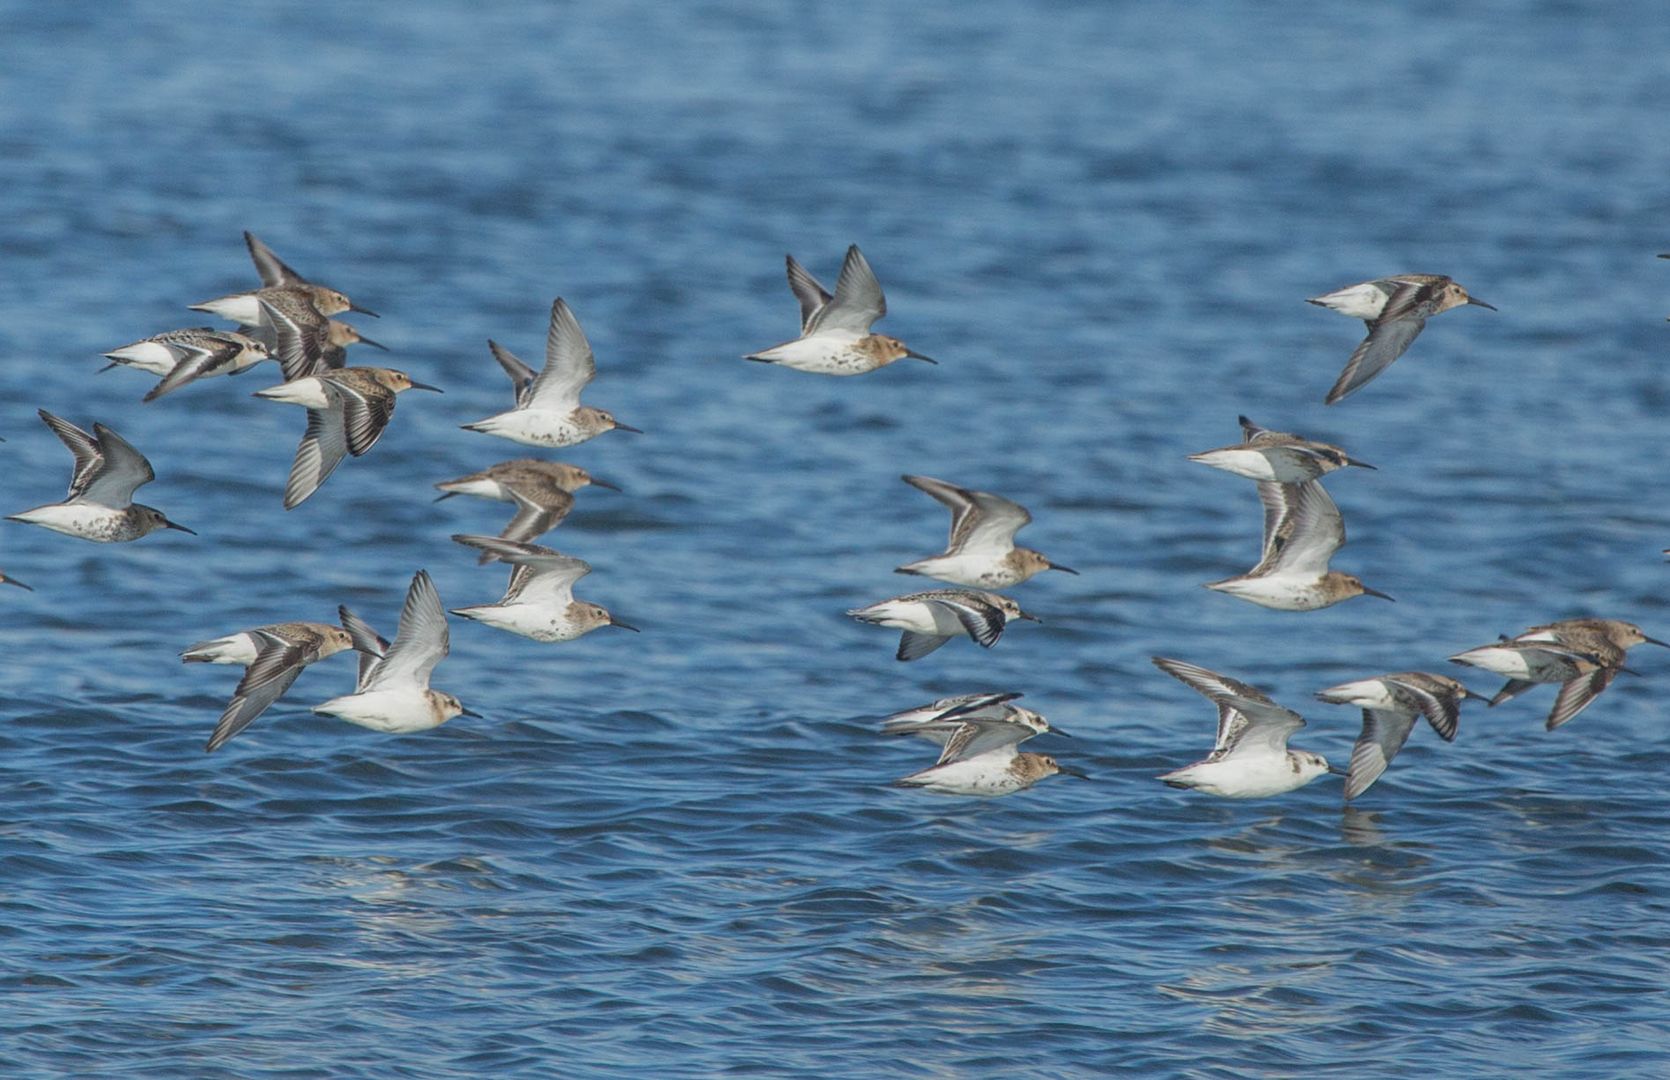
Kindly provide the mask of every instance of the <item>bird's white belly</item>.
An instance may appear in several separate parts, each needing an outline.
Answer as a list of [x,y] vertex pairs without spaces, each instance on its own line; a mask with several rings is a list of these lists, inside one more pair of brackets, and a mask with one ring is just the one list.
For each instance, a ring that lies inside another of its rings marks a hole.
[[105,354],[111,360],[157,375],[165,375],[171,372],[176,364],[177,358],[174,352],[159,342],[145,341],[132,344]]
[[1025,579],[1021,574],[1010,567],[1005,558],[1007,551],[992,550],[976,553],[965,552],[950,556],[938,556],[908,564],[908,569],[931,577],[966,586],[989,589],[1009,587]]
[[253,292],[226,296],[195,305],[193,309],[208,312],[245,326],[254,327],[260,326],[264,323],[258,297]]
[[1372,284],[1365,283],[1352,286],[1314,298],[1314,302],[1347,316],[1365,320],[1377,319],[1385,307],[1389,295]]
[[1401,709],[1400,704],[1393,699],[1384,682],[1379,679],[1369,679],[1337,685],[1318,692],[1317,697],[1336,704],[1354,704],[1365,708],[1388,709]]
[[922,789],[936,793],[990,797],[1008,794],[1025,787],[1008,767],[1013,755],[1003,755],[1001,763],[982,760],[986,755],[933,767],[931,777],[921,776],[927,782],[919,785]]
[[313,712],[334,715],[357,725],[388,733],[407,733],[425,730],[438,726],[440,722],[426,692],[417,689],[377,691],[338,697],[314,707]]
[[866,373],[878,366],[874,358],[853,348],[861,335],[839,332],[811,336],[782,344],[755,354],[758,358],[797,370],[813,373],[842,376]]
[[1459,654],[1454,658],[1458,661],[1512,679],[1537,681],[1538,673],[1526,653],[1513,649],[1485,646]]
[[[1278,474],[1271,461],[1263,452],[1244,449],[1224,449],[1192,455],[1193,460],[1240,476],[1259,481],[1300,482]],[[1309,479],[1308,475],[1299,479]]]
[[112,540],[126,517],[123,511],[93,503],[76,501],[66,503],[50,504],[13,515],[16,520],[24,521],[66,534],[102,542]]
[[937,605],[914,601],[889,601],[869,609],[871,613],[867,620],[887,626],[919,633],[946,636],[958,635],[964,632],[961,624],[954,615]]
[[1161,778],[1180,782],[1205,793],[1228,798],[1260,798],[1286,793],[1304,785],[1310,779],[1297,770],[1287,754],[1283,753],[1197,764]]
[[445,488],[449,493],[466,495],[506,502],[513,501],[513,497],[504,485],[495,480],[487,479],[481,479],[449,484]]
[[574,422],[572,410],[564,412],[534,409],[517,409],[490,417],[468,426],[472,429],[524,444],[552,448],[562,448],[578,444],[592,438],[597,432],[584,430]]
[[255,392],[257,396],[274,401],[300,405],[310,409],[328,409],[333,405],[323,381],[316,377],[308,376]]
[[561,613],[546,605],[524,604],[496,604],[475,606],[456,609],[454,613],[502,630],[520,635],[542,643],[559,643],[573,640],[583,635],[583,631]]
[[256,660],[257,652],[254,640],[246,631],[206,642],[199,648],[190,651],[185,655],[190,659],[217,664],[229,664],[250,665]]
[[1212,584],[1208,587],[1234,595],[1265,607],[1280,610],[1306,611],[1328,606],[1332,603],[1320,589],[1317,578],[1309,576],[1285,575],[1268,575],[1259,577],[1235,579]]

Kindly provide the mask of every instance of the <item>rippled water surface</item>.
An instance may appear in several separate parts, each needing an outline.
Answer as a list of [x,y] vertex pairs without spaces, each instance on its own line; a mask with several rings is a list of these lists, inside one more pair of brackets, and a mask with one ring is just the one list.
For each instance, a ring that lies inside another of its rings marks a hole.
[[[1657,3],[1445,5],[889,5],[9,4],[0,48],[1,504],[10,512],[59,498],[70,462],[33,410],[111,424],[149,455],[159,476],[140,496],[198,531],[107,547],[7,524],[0,565],[36,589],[0,595],[0,1071],[9,1076],[892,1075],[1665,1075],[1670,817],[1662,798],[1669,657],[1652,649],[1578,722],[1545,734],[1546,689],[1489,712],[1469,704],[1454,746],[1420,729],[1382,782],[1342,814],[1337,780],[1252,804],[1174,792],[1151,779],[1210,747],[1210,707],[1147,663],[1173,654],[1247,678],[1311,717],[1295,744],[1346,759],[1358,716],[1309,695],[1343,679],[1420,667],[1535,622],[1583,613],[1626,617],[1667,638],[1664,415],[1670,284],[1670,27]],[[648,433],[607,435],[565,454],[626,491],[589,490],[549,543],[594,565],[578,591],[644,629],[545,647],[464,622],[434,680],[486,716],[410,737],[380,736],[307,711],[353,683],[346,657],[320,663],[259,723],[211,757],[200,749],[238,672],[177,662],[190,641],[350,604],[389,633],[412,572],[427,567],[450,606],[493,599],[504,582],[447,537],[500,527],[501,505],[431,498],[431,484],[521,452],[460,428],[510,400],[485,338],[537,359],[552,297],[573,304],[600,358],[589,400]],[[183,306],[249,285],[241,229],[384,316],[360,325],[445,396],[407,394],[385,439],[293,513],[279,504],[302,413],[249,397],[273,372],[209,381],[143,406],[144,375],[96,372],[103,350],[199,319]],[[1048,623],[899,665],[892,635],[841,614],[912,586],[891,567],[937,550],[944,513],[896,478],[906,471],[1012,494],[1037,516],[1024,539],[1083,575],[1048,574],[1014,591]],[[1332,478],[1352,539],[1335,564],[1394,596],[1295,616],[1199,589],[1254,562],[1259,515],[1252,485],[1183,459],[1236,438],[1235,415],[1338,442],[1380,468]],[[945,694],[1011,688],[1076,737],[1038,746],[1093,774],[990,802],[890,789],[930,748],[877,739],[873,717]],[[887,331],[941,360],[835,381],[738,360],[793,333],[784,251],[830,281],[847,243],[860,242],[889,292]],[[1319,404],[1362,330],[1301,299],[1378,273],[1445,271],[1500,308],[1444,314],[1379,381],[1334,409]]]

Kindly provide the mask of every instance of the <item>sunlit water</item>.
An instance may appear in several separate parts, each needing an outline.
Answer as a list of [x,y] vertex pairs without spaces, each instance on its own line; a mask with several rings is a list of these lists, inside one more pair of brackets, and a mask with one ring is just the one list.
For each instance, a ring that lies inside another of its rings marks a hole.
[[[0,312],[6,509],[60,498],[70,459],[33,411],[110,424],[150,455],[159,476],[139,497],[199,531],[106,548],[8,524],[0,565],[38,590],[1,595],[0,1070],[9,1075],[298,1076],[543,1075],[1296,1075],[1664,1074],[1670,821],[1661,797],[1668,656],[1647,655],[1576,723],[1545,734],[1546,690],[1490,712],[1468,705],[1453,747],[1420,729],[1380,783],[1342,815],[1337,780],[1250,805],[1176,793],[1151,778],[1209,749],[1211,707],[1147,663],[1172,654],[1249,679],[1312,718],[1295,743],[1345,761],[1359,718],[1308,696],[1339,680],[1418,667],[1535,622],[1581,613],[1623,616],[1667,637],[1664,500],[1670,231],[1670,26],[1655,3],[1337,6],[1282,15],[1260,3],[1111,10],[1105,4],[498,7],[403,5],[10,5],[0,52]],[[643,628],[550,648],[463,623],[434,681],[486,716],[413,737],[382,737],[306,711],[352,685],[346,657],[306,671],[286,701],[213,757],[200,750],[238,672],[178,663],[190,641],[285,618],[329,619],[344,601],[391,634],[405,584],[426,566],[450,606],[496,598],[504,580],[447,537],[501,526],[509,508],[464,498],[433,505],[431,484],[522,452],[457,427],[510,401],[487,337],[537,361],[553,296],[570,300],[600,357],[589,400],[648,434],[609,434],[564,455],[627,489],[588,491],[549,543],[595,566],[577,591]],[[302,411],[250,398],[272,371],[203,383],[142,407],[143,375],[95,372],[101,351],[198,318],[183,307],[249,284],[240,229],[385,316],[359,325],[395,351],[384,361],[448,392],[404,395],[387,437],[294,513],[279,506]],[[1255,562],[1259,513],[1251,485],[1183,458],[1234,439],[1236,413],[1339,443],[1380,468],[1332,478],[1352,539],[1335,564],[1394,596],[1300,616],[1267,611],[1198,588]],[[841,613],[916,585],[890,568],[938,550],[946,518],[903,471],[1012,494],[1038,518],[1022,539],[1071,567],[1015,590],[1048,624],[898,665],[892,636]],[[956,801],[888,788],[932,750],[874,737],[874,715],[981,687],[1013,689],[1076,737],[1033,744],[1093,774],[997,801]],[[829,282],[848,243],[861,243],[889,293],[885,331],[942,360],[836,381],[741,362],[797,326],[780,261],[789,250]],[[1381,379],[1335,409],[1320,404],[1362,329],[1302,298],[1398,270],[1448,272],[1502,310],[1444,314]]]

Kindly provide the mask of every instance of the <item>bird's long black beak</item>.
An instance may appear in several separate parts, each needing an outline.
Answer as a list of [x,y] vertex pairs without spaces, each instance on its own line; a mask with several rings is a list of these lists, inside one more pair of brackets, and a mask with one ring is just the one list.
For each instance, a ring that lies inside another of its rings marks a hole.
[[592,476],[589,481],[593,485],[620,492],[624,490],[614,483]]
[[1057,769],[1060,774],[1086,780],[1092,779],[1089,774],[1078,769],[1057,764]]
[[447,491],[436,497],[433,501],[435,502],[439,502],[458,494],[457,492]]
[[1079,575],[1079,572],[1067,566],[1050,562],[1046,560],[1046,565],[1048,569],[1064,572],[1077,576]]
[[122,365],[116,361],[112,361],[105,366],[99,369],[95,374],[102,374]]
[[1463,699],[1474,699],[1488,701],[1491,699],[1487,696],[1473,691],[1463,686]]
[[440,388],[435,386],[418,382],[415,380],[410,380],[410,388],[440,393],[445,393]]
[[939,362],[933,358],[906,348],[905,356],[909,358],[913,358],[936,366]]
[[1017,617],[1021,619],[1037,623],[1042,624],[1043,620],[1039,617],[1024,611],[1017,611]]
[[1363,585],[1363,594],[1383,599],[1391,602],[1395,602],[1394,598],[1382,592]]
[[379,314],[356,303],[350,301],[348,310],[371,317],[380,318]]
[[1475,297],[1469,296],[1467,300],[1467,304],[1482,307],[1494,311],[1498,310],[1495,306],[1479,299]]
[[166,529],[184,532],[191,535],[197,535],[194,530],[165,519],[163,523]]
[[640,434],[644,433],[642,430],[632,426],[626,425],[616,421],[613,428],[616,430]]
[[1053,725],[1051,725],[1047,733],[1048,734],[1071,738],[1071,734]]
[[1349,775],[1348,770],[1341,768],[1330,763],[1328,766],[1328,772],[1334,775],[1345,776]]
[[0,583],[13,585],[24,589],[28,591],[34,591],[32,587],[14,578],[8,576],[0,575]]
[[1670,648],[1670,643],[1643,635],[1644,643]]
[[481,714],[461,705],[461,710],[459,715],[472,718],[481,719],[486,719]]
[[388,347],[372,339],[359,334],[358,339],[358,343],[370,346],[376,349],[387,352],[390,351]]
[[1345,460],[1347,465],[1377,471],[1377,467],[1357,459],[1346,457]]
[[638,627],[634,626],[623,621],[612,615],[609,615],[609,625],[622,629],[634,632],[641,632]]

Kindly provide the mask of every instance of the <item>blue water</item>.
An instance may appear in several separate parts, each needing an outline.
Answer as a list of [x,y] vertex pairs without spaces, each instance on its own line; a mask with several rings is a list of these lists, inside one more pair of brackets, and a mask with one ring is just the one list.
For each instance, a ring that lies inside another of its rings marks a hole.
[[[1454,746],[1420,729],[1380,783],[1343,814],[1334,779],[1269,802],[1231,803],[1169,790],[1151,778],[1209,748],[1210,707],[1147,663],[1172,654],[1248,679],[1311,716],[1296,745],[1347,758],[1358,717],[1308,696],[1340,680],[1418,667],[1536,622],[1582,613],[1628,618],[1669,637],[1663,449],[1670,280],[1670,25],[1658,4],[1020,5],[947,5],[7,4],[0,48],[0,455],[7,512],[60,498],[69,460],[33,410],[110,424],[150,455],[159,477],[140,497],[200,532],[107,547],[7,524],[0,565],[37,589],[0,598],[0,1074],[181,1077],[1262,1075],[1661,1076],[1670,1070],[1670,814],[1661,798],[1668,657],[1647,647],[1599,703],[1557,734],[1542,731],[1546,689],[1489,712],[1469,704]],[[178,663],[190,641],[349,604],[390,633],[410,574],[428,567],[450,606],[496,598],[503,581],[447,536],[499,528],[507,508],[470,499],[431,504],[432,484],[520,452],[459,428],[510,400],[485,338],[537,359],[553,296],[571,301],[600,357],[589,400],[648,434],[609,434],[564,455],[627,489],[589,491],[549,543],[595,566],[578,591],[644,628],[549,647],[461,623],[434,681],[483,714],[419,736],[384,737],[306,711],[352,685],[346,657],[306,671],[287,699],[213,757],[200,750],[238,672]],[[206,382],[145,406],[140,373],[93,374],[105,349],[199,319],[183,307],[250,284],[240,230],[385,316],[360,326],[395,350],[386,361],[448,391],[404,396],[386,438],[291,514],[279,505],[302,414],[249,397],[272,372]],[[1251,485],[1183,459],[1234,439],[1236,414],[1343,444],[1381,469],[1332,479],[1352,540],[1334,564],[1396,597],[1294,616],[1199,589],[1254,562],[1259,517]],[[1014,590],[1047,624],[898,665],[892,635],[841,614],[913,586],[890,568],[938,549],[945,517],[902,471],[1012,494],[1037,516],[1023,539],[1077,569]],[[960,801],[888,788],[930,749],[876,738],[872,717],[947,693],[1011,687],[1077,738],[1039,747],[1092,774],[995,801]],[[831,282],[848,243],[860,242],[889,292],[888,331],[942,361],[836,381],[741,362],[796,328],[783,252]],[[1502,310],[1446,313],[1387,374],[1338,408],[1319,404],[1362,330],[1301,299],[1372,275],[1409,270],[1448,272]]]

